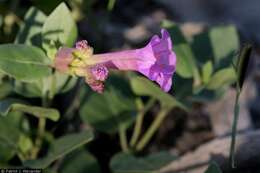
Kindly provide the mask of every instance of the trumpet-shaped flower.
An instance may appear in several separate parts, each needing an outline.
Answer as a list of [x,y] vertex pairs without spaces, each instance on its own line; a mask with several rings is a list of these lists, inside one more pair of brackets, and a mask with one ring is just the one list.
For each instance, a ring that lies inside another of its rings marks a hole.
[[151,80],[157,82],[164,91],[166,92],[170,90],[172,83],[172,77],[175,71],[176,63],[176,56],[172,49],[172,42],[170,36],[166,30],[162,29],[161,31],[162,37],[160,38],[156,35],[152,38],[150,42],[143,48],[109,53],[99,54],[93,54],[93,49],[89,47],[87,41],[84,40],[76,43],[76,48],[61,48],[56,55],[55,62],[55,68],[62,72],[67,72],[74,75],[81,76],[85,77],[85,81],[89,84],[92,89],[97,92],[102,93],[104,89],[104,82],[108,76],[108,69],[127,70],[136,71],[141,73],[147,77]]

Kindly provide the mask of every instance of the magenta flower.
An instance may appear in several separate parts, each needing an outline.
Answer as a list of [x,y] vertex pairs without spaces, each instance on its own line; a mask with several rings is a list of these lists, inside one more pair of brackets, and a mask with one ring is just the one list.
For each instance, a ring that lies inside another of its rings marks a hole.
[[172,49],[172,44],[170,36],[166,30],[162,29],[161,32],[163,38],[159,38],[156,34],[147,45],[143,48],[133,50],[129,50],[110,53],[100,54],[92,54],[93,51],[91,47],[88,46],[86,41],[81,41],[76,44],[76,48],[64,48],[60,49],[56,56],[55,61],[55,65],[56,69],[62,71],[68,70],[67,72],[80,76],[85,76],[86,81],[94,91],[96,91],[100,93],[103,92],[104,86],[103,82],[105,81],[108,75],[108,69],[127,70],[136,71],[141,73],[153,81],[156,81],[165,92],[167,92],[170,90],[172,83],[172,77],[175,71],[176,63],[176,56]]

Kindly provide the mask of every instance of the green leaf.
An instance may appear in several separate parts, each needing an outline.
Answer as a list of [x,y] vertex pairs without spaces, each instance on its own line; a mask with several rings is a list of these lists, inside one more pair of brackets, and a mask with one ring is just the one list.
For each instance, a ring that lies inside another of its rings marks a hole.
[[53,94],[53,95],[66,92],[73,88],[75,86],[77,79],[69,76],[67,74],[63,74],[56,71],[53,75],[47,77],[40,80],[34,81],[29,83],[27,82],[15,81],[14,84],[14,91],[19,94],[25,97],[33,98],[34,97],[41,97],[46,95],[48,91],[49,95],[51,90],[55,93],[50,93]]
[[219,64],[221,60],[228,57],[228,56],[233,55],[238,51],[239,47],[239,39],[237,31],[235,27],[231,25],[227,26],[223,26],[215,27],[210,30],[209,35],[212,46],[215,63]]
[[50,108],[46,108],[34,106],[30,106],[21,104],[12,104],[12,105],[11,109],[17,111],[19,111],[33,115],[39,118],[43,117],[46,118],[47,118],[53,121],[58,121],[60,117],[60,116],[59,112],[55,109]]
[[107,5],[107,9],[110,11],[112,11],[115,5],[116,1],[117,0],[109,0]]
[[123,79],[115,76],[111,76],[106,83],[106,91],[102,94],[94,93],[86,100],[84,104],[80,110],[80,115],[83,121],[90,124],[98,130],[108,133],[113,133],[118,131],[120,126],[124,123],[124,126],[129,127],[135,118],[133,112],[134,114],[136,110],[135,101],[133,95],[130,90],[128,83]]
[[100,173],[101,171],[99,167],[99,165],[95,157],[88,152],[82,149],[67,155],[62,164],[60,173],[73,173],[71,172],[80,173],[86,173],[86,171],[92,173]]
[[173,89],[171,90],[171,94],[173,94],[177,100],[180,100],[186,102],[189,97],[193,94],[193,82],[192,78],[183,78],[177,74],[175,74],[173,78]]
[[[39,9],[40,9],[47,14],[49,14],[62,2],[64,1],[62,0],[40,0],[38,1],[32,1],[33,6],[35,6]],[[78,2],[77,0],[76,2]]]
[[17,79],[18,80],[29,81],[34,80],[48,76],[51,72],[51,68],[49,67],[50,63],[49,59],[47,58],[42,50],[36,47],[23,45],[7,44],[2,44],[4,45],[0,45],[0,71]]
[[202,80],[204,84],[207,84],[209,81],[213,72],[213,65],[211,61],[209,61],[205,63],[202,68]]
[[42,28],[43,24],[46,19],[46,15],[35,7],[31,7],[27,12],[25,15],[24,22],[24,23],[21,27],[16,37],[15,42],[15,43],[31,45],[34,45],[38,47],[41,47],[42,43],[42,35],[41,37]]
[[57,173],[55,170],[48,168],[45,169],[44,168],[42,173]]
[[0,163],[2,163],[6,162],[12,158],[15,154],[15,152],[14,148],[10,146],[10,145],[5,142],[7,141],[2,141],[0,138],[0,154],[1,152],[0,159]]
[[0,162],[2,162],[7,161],[13,157],[18,149],[19,138],[20,136],[20,132],[18,128],[19,123],[18,125],[17,116],[19,119],[20,115],[16,113],[9,113],[7,117],[4,117],[0,116],[0,158]]
[[43,118],[47,118],[53,121],[57,121],[59,119],[60,115],[58,111],[56,109],[39,107],[37,106],[32,106],[24,104],[21,104],[21,101],[14,99],[8,99],[0,101],[0,114],[4,116],[5,116],[11,111],[18,111],[26,113],[33,115],[38,118],[45,117]]
[[74,87],[77,81],[77,78],[75,77],[68,76],[67,74],[61,73],[56,71],[55,74],[56,84],[55,82],[56,86],[55,89],[55,93],[64,93],[68,91]]
[[130,154],[120,153],[115,155],[112,159],[110,163],[110,168],[112,169],[113,173],[127,173],[131,172],[138,173],[159,173],[159,169],[172,161],[176,160],[176,156],[170,155],[169,153],[165,152],[161,152],[159,153],[155,153],[143,158],[138,158]]
[[162,23],[162,27],[167,29],[168,30],[170,35],[174,42],[174,45],[183,44],[187,43],[187,41],[185,37],[179,27],[178,24],[168,20],[164,20]]
[[7,82],[4,82],[0,84],[0,92],[1,90],[0,95],[0,99],[2,99],[9,95],[9,93],[10,95],[13,89],[11,83]]
[[150,96],[155,98],[158,99],[163,106],[175,107],[179,107],[185,110],[187,110],[187,109],[183,104],[178,101],[172,96],[170,94],[166,93],[159,88],[159,86],[158,86],[149,80],[143,77],[135,77],[131,79],[131,86],[134,93],[140,96]]
[[53,142],[51,145],[49,151],[48,149],[48,153],[45,157],[35,160],[28,160],[23,163],[23,164],[25,167],[34,168],[41,168],[43,169],[47,167],[54,161],[69,153],[78,148],[81,147],[87,143],[88,143],[94,139],[94,136],[92,132],[90,131],[86,131],[75,134],[71,134],[61,137]]
[[195,74],[198,75],[199,75],[197,67],[194,59],[195,59],[191,49],[189,45],[187,44],[179,44],[174,46],[174,50],[178,59],[176,60],[178,60],[176,68],[176,72],[181,76],[185,78],[190,78],[194,76]]
[[209,31],[208,31],[197,34],[193,38],[191,44],[192,49],[197,61],[203,64],[204,64],[209,61],[213,61],[214,63],[214,57],[212,49],[212,47],[209,36]]
[[31,139],[29,138],[31,137],[29,137],[24,134],[22,134],[19,139],[18,146],[21,152],[25,154],[27,154],[32,149],[33,145],[33,143]]
[[64,2],[63,2],[49,15],[44,24],[42,30],[43,44],[43,48],[47,51],[47,55],[51,58],[53,59],[56,52],[59,47],[63,45],[69,47],[73,46],[73,45],[76,40],[77,36],[77,27],[75,21],[74,21],[68,8]]
[[196,102],[208,104],[206,103],[210,102],[215,101],[219,99],[224,95],[225,91],[225,89],[223,88],[219,88],[215,90],[209,90],[204,88],[204,89],[197,93],[190,96],[189,99],[192,102]]
[[174,44],[173,48],[175,52],[177,57],[177,61],[176,72],[181,76],[184,78],[188,78],[195,77],[196,80],[199,80],[199,74],[194,55],[190,46],[187,41],[185,37],[182,33],[178,25],[172,22],[168,21],[164,21],[162,25],[164,27],[169,31],[170,35],[173,40]]
[[208,83],[206,87],[211,90],[216,90],[224,86],[229,85],[235,82],[236,80],[236,75],[235,71],[233,67],[228,67],[230,68],[225,68],[214,73],[212,77]]
[[49,98],[52,98],[56,95],[54,94],[63,93],[69,90],[73,87],[75,86],[77,79],[76,77],[72,77],[66,74],[63,74],[56,71],[53,75],[43,79],[42,81],[39,81],[38,86],[43,86],[42,89],[43,91],[41,92],[45,94],[47,93],[49,94]]
[[4,16],[0,15],[0,27],[2,27],[3,23],[3,17]]
[[222,172],[218,165],[214,162],[210,163],[210,164],[206,171],[204,172],[207,173],[222,173]]
[[245,79],[248,65],[249,63],[250,57],[252,50],[252,45],[248,45],[250,44],[246,45],[241,49],[240,54],[238,58],[239,58],[237,62],[237,67],[235,68],[237,68],[238,84],[240,88],[241,89],[242,89],[243,83]]
[[214,62],[214,65],[215,69],[223,68],[229,66],[233,59],[235,54],[238,50],[239,46],[239,38],[235,27],[231,25],[227,25],[229,26],[220,26],[214,27],[205,32],[201,33],[193,37],[192,47],[195,55],[198,60],[203,64],[210,60]]
[[[27,82],[17,81],[18,80],[14,81],[14,90],[16,93],[25,97],[33,98],[34,97],[42,97],[44,95],[43,91],[43,87],[44,89],[42,82],[39,81],[39,80],[31,82]],[[42,85],[40,85],[41,83]]]

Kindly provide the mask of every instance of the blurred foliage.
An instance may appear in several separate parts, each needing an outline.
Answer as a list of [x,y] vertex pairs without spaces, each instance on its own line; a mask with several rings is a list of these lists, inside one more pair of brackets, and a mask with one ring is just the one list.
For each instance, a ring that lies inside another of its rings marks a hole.
[[136,111],[136,106],[134,101],[135,97],[131,91],[130,87],[126,80],[122,77],[114,75],[110,77],[106,83],[106,90],[102,95],[97,93],[92,93],[87,99],[84,103],[80,110],[80,115],[83,121],[83,122],[91,124],[95,129],[105,132],[113,133],[117,132],[121,126],[128,127],[134,122]]
[[127,173],[131,171],[131,172],[142,173],[157,173],[160,168],[175,160],[177,157],[174,156],[166,152],[162,152],[158,153],[154,153],[142,158],[138,158],[130,154],[120,153],[115,155],[112,159],[110,163],[110,166],[113,172],[114,173]]
[[93,173],[101,173],[98,162],[97,161],[94,156],[93,156],[88,152],[82,149],[80,149],[66,156],[66,157],[62,163],[62,168],[60,172],[63,173],[72,173],[70,172],[85,173],[87,169],[87,171]]
[[65,4],[66,3],[61,3],[58,7],[54,9],[54,10],[46,19],[43,25],[42,30],[42,46],[47,53],[48,57],[52,59],[54,59],[54,57],[56,53],[58,48],[62,45],[69,47],[73,46],[76,40],[77,36],[77,29],[75,21],[74,21],[68,8]]
[[23,165],[26,167],[35,168],[45,168],[51,164],[54,161],[66,154],[71,152],[72,151],[93,140],[94,137],[92,132],[86,131],[82,131],[84,132],[73,134],[68,134],[57,139],[51,143],[50,149],[47,155],[43,158],[42,158],[35,160],[28,160],[24,161]]
[[[152,114],[167,110],[164,115],[176,108],[189,112],[193,104],[198,103],[205,104],[211,101],[221,98],[229,86],[236,81],[236,71],[232,68],[239,48],[239,38],[235,27],[231,25],[212,27],[188,39],[183,34],[179,25],[170,21],[163,21],[162,27],[167,28],[174,42],[174,50],[178,56],[177,71],[173,78],[173,89],[168,93],[163,92],[156,84],[145,78],[132,73],[113,73],[107,81],[105,93],[101,95],[89,91],[88,87],[76,78],[55,71],[51,68],[55,54],[61,45],[72,47],[78,37],[78,29],[76,23],[93,11],[92,6],[96,1],[72,0],[64,2],[60,0],[46,0],[30,1],[28,10],[23,6],[19,9],[19,2],[15,0],[0,2],[0,42],[5,44],[0,45],[0,165],[13,166],[13,160],[20,160],[19,166],[34,168],[50,168],[46,172],[56,172],[55,168],[63,173],[72,172],[88,172],[98,173],[102,170],[98,160],[94,154],[88,151],[89,147],[81,147],[92,141],[98,140],[99,134],[96,139],[93,133],[109,135],[112,139],[123,128],[126,141],[139,115],[145,116],[148,111],[143,109],[150,99],[156,100],[157,110]],[[127,153],[120,152],[111,157],[110,168],[114,173],[122,173],[131,171],[140,172],[154,172],[177,157],[165,152],[152,154],[142,157],[136,156],[136,146],[131,146]],[[218,167],[213,163],[205,173],[220,172]],[[116,0],[109,0],[106,7],[111,11],[116,4]],[[141,108],[137,104],[137,99],[144,104]]]
[[239,37],[235,27],[230,25],[226,26],[218,26],[211,28],[204,32],[198,34],[189,39],[190,41],[183,35],[178,25],[169,21],[163,21],[162,26],[168,29],[174,41],[174,49],[178,57],[177,68],[177,73],[175,76],[175,84],[173,88],[173,94],[179,99],[189,103],[194,101],[203,102],[212,101],[219,98],[221,93],[224,94],[224,90],[231,84],[235,82],[237,77],[233,65],[236,60],[235,58],[239,48]]
[[7,116],[9,112],[13,111],[17,111],[30,114],[33,115],[38,118],[45,118],[49,119],[53,121],[57,121],[58,120],[60,116],[58,111],[54,109],[35,106],[31,106],[26,104],[22,104],[22,101],[10,98],[9,99],[1,100],[0,105],[0,114],[4,116]]

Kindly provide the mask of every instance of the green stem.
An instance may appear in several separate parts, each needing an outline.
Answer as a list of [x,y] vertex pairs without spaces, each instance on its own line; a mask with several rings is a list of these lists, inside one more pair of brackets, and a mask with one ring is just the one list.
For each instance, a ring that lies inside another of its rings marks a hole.
[[136,148],[137,151],[141,151],[148,143],[151,139],[157,130],[160,126],[167,114],[171,109],[169,108],[165,108],[161,110],[157,116],[156,114],[156,117],[154,121],[153,121],[151,125],[146,132],[140,141],[137,145]]
[[113,10],[114,6],[116,2],[116,0],[109,0],[108,3],[107,8],[109,11]]
[[81,79],[79,82],[79,84],[78,89],[75,94],[70,105],[66,111],[65,112],[63,116],[69,119],[71,119],[73,115],[73,113],[80,105],[80,100],[81,100],[80,98],[82,93],[80,89],[81,87],[84,83],[83,84]]
[[41,117],[40,119],[39,117],[38,127],[37,136],[35,141],[35,145],[33,149],[32,148],[31,158],[33,159],[37,158],[37,156],[39,152],[42,145],[42,141],[43,143],[42,139],[44,135],[45,131],[46,121],[46,119]]
[[48,99],[52,100],[55,95],[56,91],[56,77],[54,73],[51,77],[51,84],[50,89],[48,95]]
[[119,132],[120,144],[121,147],[123,152],[127,153],[129,150],[127,142],[126,129],[124,127],[120,126],[119,128]]
[[[39,152],[41,148],[43,142],[44,132],[45,134],[46,122],[46,118],[42,117],[40,117],[38,121],[37,136],[35,140],[35,145],[32,150],[31,153],[31,159],[36,159]],[[42,106],[44,107],[48,107],[49,102],[48,101],[48,95],[47,93],[45,98],[44,96],[42,99]]]
[[234,168],[235,168],[235,146],[237,130],[237,126],[239,118],[239,102],[240,90],[238,84],[237,85],[237,90],[236,94],[234,110],[234,114],[232,128],[232,138],[230,148],[230,159],[231,167]]
[[133,134],[130,141],[130,146],[133,147],[134,147],[141,133],[142,127],[144,116],[147,112],[154,104],[156,100],[157,99],[151,98],[145,106],[144,106],[142,101],[140,100],[142,99],[137,100],[137,105],[139,112],[138,112],[136,121]]
[[38,146],[40,148],[42,144],[42,139],[44,135],[45,132],[46,120],[45,118],[39,118],[38,129],[36,142],[36,146]]
[[26,155],[25,157],[23,153],[22,155],[22,153],[18,151],[17,153],[18,157],[21,161],[25,161],[26,159]]

